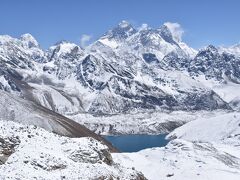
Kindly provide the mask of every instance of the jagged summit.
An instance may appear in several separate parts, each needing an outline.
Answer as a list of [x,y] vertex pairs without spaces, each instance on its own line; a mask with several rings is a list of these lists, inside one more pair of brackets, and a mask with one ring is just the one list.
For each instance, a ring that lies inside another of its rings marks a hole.
[[175,26],[170,23],[166,23],[159,28],[155,29],[150,27],[146,24],[143,24],[140,28],[135,28],[129,23],[125,21],[122,21],[114,28],[110,30],[96,42],[100,42],[101,44],[97,45],[97,43],[93,44],[99,47],[103,45],[102,44],[114,49],[118,48],[119,49],[131,48],[131,51],[138,51],[135,53],[141,52],[157,51],[153,52],[158,56],[159,60],[163,58],[169,53],[176,52],[179,56],[184,57],[192,58],[196,55],[196,51],[183,42],[178,40],[181,39],[179,34],[174,34],[173,27],[170,28],[170,26]]
[[132,27],[132,25],[128,22],[125,20],[123,20],[117,25],[122,28]]
[[1,45],[12,40],[13,38],[11,36],[7,35],[0,35],[0,45]]
[[77,50],[82,50],[81,47],[74,43],[72,43],[68,41],[63,40],[58,42],[57,43],[49,48],[51,52],[52,51],[55,50],[55,52],[59,52],[60,54],[63,53],[69,53],[75,48]]
[[104,35],[105,38],[108,37],[106,38],[118,40],[122,40],[127,38],[135,33],[136,33],[136,29],[129,23],[127,21],[123,21],[121,22],[115,27],[106,33]]
[[171,43],[175,43],[176,45],[176,43],[173,38],[173,36],[170,30],[167,25],[166,26],[165,24],[161,26],[158,30],[162,38],[167,42]]
[[65,40],[61,40],[57,42],[52,46],[55,46],[67,43],[72,43],[69,41]]
[[213,52],[217,52],[218,51],[217,47],[216,47],[213,45],[208,45],[207,47],[203,48],[203,50],[212,51]]
[[231,53],[229,54],[234,54],[240,57],[240,43],[233,45],[229,47],[221,46],[220,46],[219,50],[222,52]]
[[149,25],[145,23],[143,23],[138,29],[138,31],[143,31],[146,30],[144,31],[151,29],[151,27],[149,27]]
[[25,45],[29,48],[35,47],[39,47],[39,43],[37,41],[31,34],[27,33],[22,35],[21,35],[20,39],[24,44]]

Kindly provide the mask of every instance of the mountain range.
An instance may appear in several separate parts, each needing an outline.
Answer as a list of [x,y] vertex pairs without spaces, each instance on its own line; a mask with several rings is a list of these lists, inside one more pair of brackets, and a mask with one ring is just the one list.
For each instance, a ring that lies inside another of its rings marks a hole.
[[143,112],[147,110],[167,110],[171,111],[178,110],[192,111],[201,110],[229,109],[238,108],[239,100],[238,94],[234,97],[228,98],[226,92],[220,93],[214,88],[224,85],[238,85],[240,81],[240,62],[239,45],[227,48],[210,45],[197,51],[175,37],[166,23],[156,30],[147,26],[135,29],[129,22],[123,21],[87,47],[83,48],[73,43],[62,41],[52,46],[47,50],[41,49],[39,44],[31,34],[25,34],[18,38],[14,38],[7,35],[0,36],[0,89],[12,93],[41,105],[55,112],[68,116],[84,113],[89,113],[95,116],[119,114],[135,112]]

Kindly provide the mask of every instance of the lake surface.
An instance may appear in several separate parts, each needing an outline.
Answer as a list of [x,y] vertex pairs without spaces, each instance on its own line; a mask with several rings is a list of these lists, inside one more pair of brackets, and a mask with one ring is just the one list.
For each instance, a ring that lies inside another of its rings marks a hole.
[[104,136],[105,139],[109,141],[117,148],[122,152],[136,152],[147,148],[158,147],[163,147],[170,141],[165,139],[166,135],[167,134],[162,134],[160,135],[129,135],[111,136]]

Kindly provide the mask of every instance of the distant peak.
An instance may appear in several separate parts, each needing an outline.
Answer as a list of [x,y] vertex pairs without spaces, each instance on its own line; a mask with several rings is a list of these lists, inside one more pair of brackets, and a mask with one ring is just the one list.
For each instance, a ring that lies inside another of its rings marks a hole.
[[231,47],[234,48],[240,48],[240,43],[236,44],[235,44]]
[[81,47],[74,43],[70,43],[72,42],[62,40],[62,41],[57,42],[57,43],[49,48],[50,52],[54,52],[52,53],[57,55],[57,57],[58,57],[63,54],[76,53],[82,52],[82,51]]
[[115,27],[107,32],[104,36],[105,39],[106,37],[112,39],[120,40],[125,39],[133,34],[137,32],[132,25],[128,22],[124,20],[122,21]]
[[57,42],[53,45],[55,46],[59,46],[58,45],[70,43],[70,42],[66,40],[62,40]]
[[148,26],[149,25],[145,23],[143,24],[139,27],[139,31],[145,31],[150,29],[150,27]]
[[175,43],[179,41],[176,41],[173,37],[172,33],[168,27],[168,26],[164,24],[164,25],[161,26],[158,30],[162,38],[167,42],[175,44]]
[[128,22],[124,20],[122,21],[114,28],[113,29],[113,30],[117,30],[120,31],[118,30],[125,31],[135,31],[134,27],[132,26],[133,25]]
[[162,31],[167,31],[167,32],[171,33],[171,32],[167,25],[164,24],[158,29]]
[[21,38],[35,38],[29,33],[24,33],[26,34],[23,34],[22,33]]
[[205,49],[205,50],[217,52],[219,50],[213,45],[208,45]]
[[182,41],[182,36],[184,32],[184,31],[179,23],[166,22],[162,27],[164,30],[165,28],[165,30],[170,32],[172,36],[174,41],[178,42],[178,43]]
[[158,30],[163,34],[166,36],[171,36],[172,38],[172,34],[170,30],[167,25],[165,25],[165,24],[161,26]]
[[31,34],[27,33],[25,34],[23,34],[20,38],[21,42],[22,40],[23,42],[26,46],[30,48],[35,47],[39,47],[39,45],[37,41]]
[[5,42],[9,41],[13,39],[11,36],[7,35],[0,35],[0,42]]
[[130,24],[130,23],[125,20],[122,21],[117,25],[122,28],[126,28],[133,25]]

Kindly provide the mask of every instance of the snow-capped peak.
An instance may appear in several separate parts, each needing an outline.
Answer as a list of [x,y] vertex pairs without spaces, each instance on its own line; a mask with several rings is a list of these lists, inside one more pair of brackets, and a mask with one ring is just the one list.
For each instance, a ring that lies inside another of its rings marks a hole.
[[122,21],[117,25],[120,25],[118,26],[122,28],[126,28],[132,25],[128,22],[124,20]]
[[176,43],[173,38],[173,37],[172,33],[168,27],[169,26],[166,26],[165,24],[161,26],[159,30],[158,28],[158,30],[162,38],[167,42],[172,43]]
[[188,46],[186,43],[182,42],[181,36],[182,36],[183,31],[180,29],[178,29],[182,27],[176,23],[164,23],[158,30],[162,38],[167,42],[171,44],[175,44],[179,46],[185,53],[188,57],[192,59],[196,56],[197,52],[196,50]]
[[83,50],[79,47],[81,46],[76,45],[76,44],[65,41],[61,41],[59,42],[53,46],[52,45],[49,49],[51,50],[49,51],[55,51],[55,54],[56,52],[59,57],[62,54],[64,54],[71,53],[75,48],[77,52],[78,51],[80,50],[81,51]]
[[225,52],[236,55],[236,56],[240,56],[240,43],[233,45],[229,47],[220,46],[219,49],[221,52]]
[[20,38],[20,39],[26,47],[30,48],[35,47],[39,47],[39,43],[37,41],[31,34],[27,33],[25,34],[23,34]]
[[217,53],[218,51],[217,47],[216,47],[213,45],[208,45],[208,46],[200,50],[201,51],[208,51],[213,53]]
[[121,22],[114,28],[110,30],[105,34],[104,35],[102,38],[102,39],[106,38],[110,39],[114,39],[118,41],[120,40],[120,41],[125,39],[137,32],[131,24],[126,21],[123,21]]
[[147,25],[149,24],[144,23],[137,29],[140,31],[142,31],[150,29],[151,28]]
[[8,42],[12,40],[13,38],[11,36],[7,35],[0,35],[0,45],[6,43],[4,42]]
[[163,24],[167,27],[168,27],[168,28],[171,33],[173,37],[174,41],[179,42],[183,41],[182,40],[182,36],[184,32],[184,31],[181,26],[180,24],[176,23],[167,22]]

